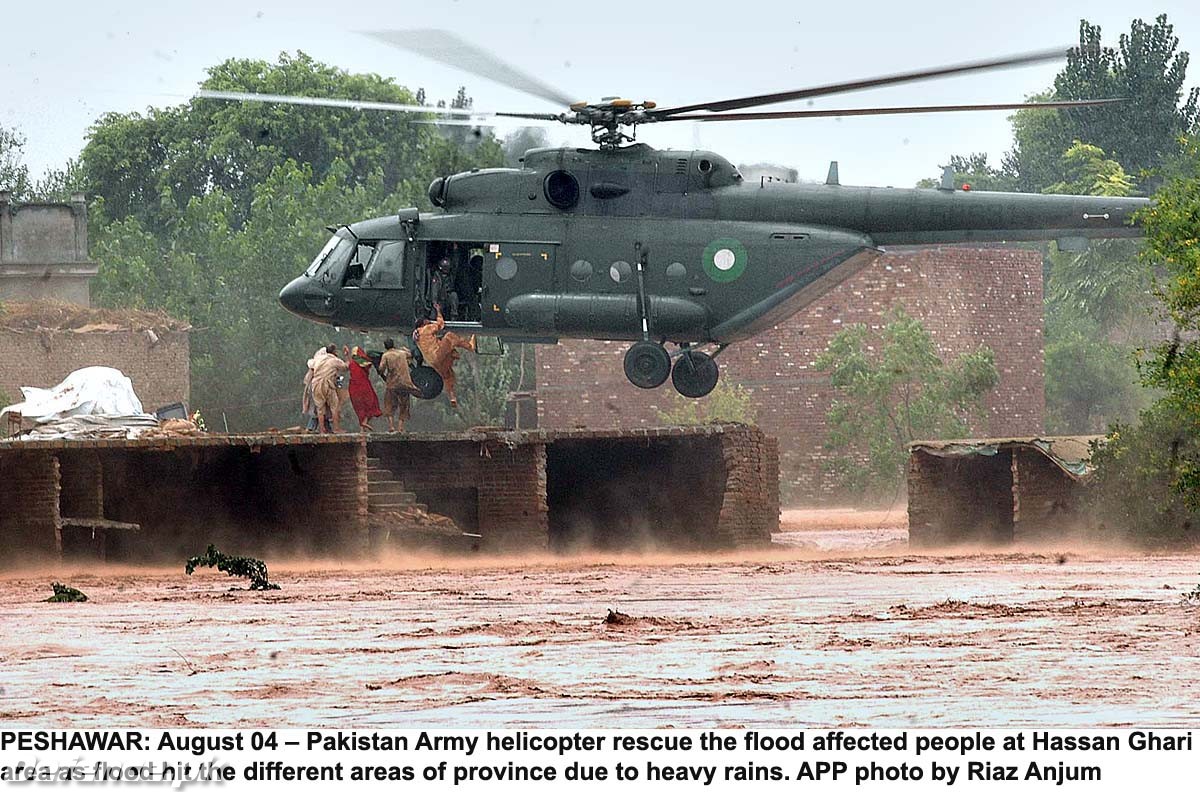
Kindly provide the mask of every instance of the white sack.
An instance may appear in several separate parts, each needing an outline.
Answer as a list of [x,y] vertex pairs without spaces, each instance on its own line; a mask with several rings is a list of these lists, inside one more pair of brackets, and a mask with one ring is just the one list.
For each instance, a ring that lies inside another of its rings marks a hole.
[[0,412],[0,416],[10,411],[17,412],[24,418],[42,424],[70,416],[89,415],[144,415],[143,406],[134,391],[131,380],[114,367],[88,367],[71,372],[59,385],[49,389],[22,387],[23,402],[9,406]]

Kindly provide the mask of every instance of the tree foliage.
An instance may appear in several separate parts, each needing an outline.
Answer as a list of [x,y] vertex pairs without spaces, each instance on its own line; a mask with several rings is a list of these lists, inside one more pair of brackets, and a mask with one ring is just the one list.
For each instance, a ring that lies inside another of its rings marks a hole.
[[1116,106],[1065,110],[1067,141],[1078,139],[1104,149],[1130,173],[1139,174],[1156,168],[1179,150],[1179,138],[1197,129],[1199,88],[1183,93],[1189,54],[1179,50],[1179,40],[1164,13],[1150,23],[1135,18],[1128,33],[1120,34],[1117,48],[1103,46],[1100,26],[1081,21],[1078,46],[1070,50],[1065,68],[1055,79],[1054,92],[1057,99],[1122,98],[1129,100]]
[[[230,199],[230,225],[238,229],[248,217],[256,186],[266,181],[277,166],[290,160],[307,166],[314,183],[323,182],[336,168],[343,183],[356,188],[378,178],[385,193],[417,192],[456,155],[455,147],[416,116],[345,109],[195,98],[183,105],[139,113],[104,115],[93,127],[80,161],[88,194],[98,199],[97,224],[133,217],[154,230],[167,225],[196,197],[218,192]],[[209,69],[202,87],[207,89],[347,98],[414,104],[412,92],[374,74],[353,74],[319,63],[303,53],[284,54],[274,64],[259,60],[231,59]]]
[[0,126],[0,190],[8,190],[16,200],[24,200],[30,189],[28,169],[24,163],[23,150],[25,139],[16,131]]
[[739,384],[722,380],[707,397],[693,400],[676,394],[670,407],[656,411],[659,422],[668,425],[696,425],[716,423],[733,423],[754,424],[756,419],[756,411],[753,405],[751,392]]
[[69,160],[63,168],[51,170],[39,179],[32,179],[24,160],[24,147],[26,140],[18,131],[0,127],[0,190],[8,190],[17,202],[65,202],[70,200],[72,193],[84,190],[77,160]]
[[[961,188],[966,185],[975,190],[996,191],[1012,191],[1018,188],[1016,177],[1002,168],[994,167],[990,164],[986,153],[973,153],[967,156],[952,155],[947,166],[952,170],[955,188]],[[928,188],[939,187],[941,179],[923,179],[918,182],[917,187]]]
[[1045,380],[1046,426],[1048,434],[1104,434],[1113,423],[1135,420],[1139,410],[1148,404],[1149,398],[1140,384],[1133,351],[1128,345],[1109,341],[1101,325],[1085,316],[1066,310],[1047,314],[1045,329]]
[[[1140,240],[1093,240],[1082,253],[1052,249],[1048,252],[1045,286],[1045,385],[1048,431],[1052,434],[1101,434],[1114,421],[1131,421],[1148,402],[1138,383],[1133,346],[1151,331],[1151,274],[1139,258]],[[1077,141],[1061,156],[1063,180],[1047,188],[1046,192],[1124,196],[1133,193],[1132,178],[1100,148]]]
[[1166,314],[1175,327],[1174,337],[1147,350],[1141,364],[1142,384],[1161,394],[1155,403],[1141,413],[1137,425],[1118,425],[1110,432],[1107,445],[1093,456],[1098,469],[1093,490],[1098,513],[1120,523],[1119,527],[1138,538],[1178,541],[1182,539],[1194,541],[1193,531],[1200,508],[1200,334],[1200,144],[1193,140],[1186,144],[1181,169],[1156,193],[1154,205],[1142,213],[1148,238],[1144,259],[1165,273],[1160,295]]
[[1040,192],[1068,180],[1062,155],[1078,140],[1106,151],[1139,186],[1153,178],[1153,172],[1179,151],[1179,137],[1196,132],[1200,116],[1198,89],[1184,90],[1189,54],[1179,49],[1179,40],[1164,13],[1150,23],[1136,18],[1114,47],[1103,46],[1100,26],[1081,19],[1078,44],[1069,50],[1067,62],[1049,90],[1029,96],[1030,101],[1098,99],[1118,98],[1128,100],[1116,105],[1060,110],[1021,109],[1011,116],[1015,144],[997,169],[979,162],[979,154],[951,158],[957,174],[978,189],[1014,189],[1027,192]]
[[185,573],[190,576],[197,567],[215,568],[232,577],[244,577],[250,580],[249,589],[263,591],[281,589],[278,585],[270,582],[267,565],[259,559],[248,557],[227,555],[217,550],[211,543],[204,554],[189,558],[185,565]]
[[836,395],[828,413],[829,435],[825,446],[836,453],[835,471],[850,491],[891,494],[902,480],[909,443],[915,440],[960,437],[968,433],[972,418],[980,417],[984,396],[1000,382],[992,351],[985,346],[944,363],[927,330],[901,307],[891,310],[877,336],[865,324],[852,325],[838,332],[815,362],[814,369],[827,373]]

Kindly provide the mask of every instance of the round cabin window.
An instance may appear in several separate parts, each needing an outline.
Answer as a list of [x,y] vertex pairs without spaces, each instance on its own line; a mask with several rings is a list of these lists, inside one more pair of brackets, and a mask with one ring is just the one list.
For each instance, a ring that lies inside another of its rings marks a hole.
[[616,283],[624,283],[629,281],[632,275],[632,268],[629,262],[621,260],[613,262],[610,267],[609,274],[612,280]]
[[593,267],[591,263],[585,260],[581,259],[573,263],[570,270],[571,277],[575,280],[581,282],[585,282],[591,278],[593,274]]
[[495,270],[497,277],[502,280],[511,280],[517,273],[518,268],[515,259],[508,256],[503,256],[496,261]]

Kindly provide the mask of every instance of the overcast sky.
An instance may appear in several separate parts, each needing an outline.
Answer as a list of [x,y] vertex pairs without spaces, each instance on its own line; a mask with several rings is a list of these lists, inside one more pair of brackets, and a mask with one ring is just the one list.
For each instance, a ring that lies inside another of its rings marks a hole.
[[[5,5],[0,53],[0,125],[18,128],[27,138],[26,159],[35,175],[78,154],[92,120],[107,111],[135,111],[182,102],[204,77],[205,68],[232,56],[274,60],[281,51],[303,50],[321,61],[355,72],[378,72],[410,88],[425,87],[431,100],[450,96],[464,83],[479,109],[544,112],[561,109],[358,35],[364,29],[448,28],[510,59],[515,65],[582,99],[618,95],[666,105],[768,92],[1073,43],[1081,16],[1102,25],[1106,43],[1114,43],[1133,18],[1168,13],[1184,48],[1200,55],[1200,2],[1004,2],[780,2],[600,3],[457,1],[206,0],[198,3],[127,0],[116,2],[70,0],[56,3],[20,2]],[[660,148],[714,149],[737,163],[768,161],[797,167],[802,178],[823,179],[829,159],[839,159],[842,183],[909,186],[923,176],[935,176],[950,154],[985,151],[997,162],[1012,140],[1005,112],[709,124],[666,124],[638,129],[639,139]],[[1059,66],[1051,64],[821,99],[813,107],[1017,101],[1049,86]],[[550,128],[551,142],[587,143],[584,129]],[[1188,75],[1190,85],[1200,80],[1199,60]]]

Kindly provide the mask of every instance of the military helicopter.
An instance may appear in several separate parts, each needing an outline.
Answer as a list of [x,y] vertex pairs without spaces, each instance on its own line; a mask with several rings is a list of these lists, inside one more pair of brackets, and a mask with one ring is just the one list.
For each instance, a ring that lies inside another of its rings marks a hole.
[[[679,394],[698,399],[718,384],[720,351],[789,317],[862,268],[888,245],[1052,239],[1077,250],[1088,238],[1138,236],[1130,217],[1147,199],[1001,193],[956,188],[948,169],[937,189],[901,189],[843,186],[834,161],[823,185],[745,180],[733,164],[713,151],[658,151],[635,141],[637,126],[667,122],[720,122],[840,116],[1099,106],[1123,99],[1029,103],[734,112],[784,102],[1062,59],[1066,50],[1042,51],[761,95],[665,107],[616,97],[582,103],[445,30],[371,32],[377,39],[566,107],[559,113],[489,113],[338,99],[204,90],[198,96],[227,100],[278,102],[440,115],[439,123],[477,125],[485,117],[502,117],[588,126],[596,148],[536,148],[525,153],[521,168],[480,169],[436,178],[427,190],[434,212],[405,208],[393,215],[339,226],[306,271],[282,289],[279,298],[285,309],[313,321],[360,330],[409,328],[432,315],[438,281],[452,271],[458,303],[446,317],[449,328],[521,342],[552,343],[563,337],[633,341],[624,359],[624,374],[638,388],[657,388],[670,378]],[[437,396],[442,382],[430,368],[413,375],[426,397]]]

